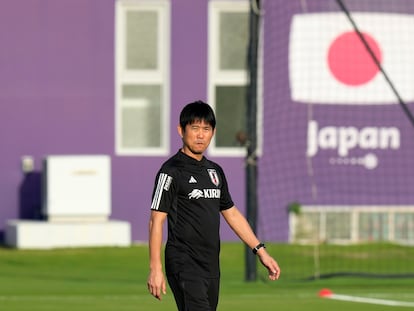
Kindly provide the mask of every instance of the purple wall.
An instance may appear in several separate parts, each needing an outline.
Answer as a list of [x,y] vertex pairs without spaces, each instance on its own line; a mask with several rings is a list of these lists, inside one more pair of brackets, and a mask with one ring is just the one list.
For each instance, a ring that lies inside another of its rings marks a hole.
[[[146,240],[150,201],[155,174],[165,157],[154,157],[114,156],[114,149],[114,0],[15,0],[3,3],[0,12],[0,41],[2,45],[0,56],[0,141],[2,148],[0,167],[0,233],[4,228],[7,220],[30,214],[29,208],[38,208],[40,188],[38,184],[42,160],[45,155],[62,154],[109,154],[112,158],[112,218],[131,221],[134,240]],[[171,6],[172,17],[171,94],[171,154],[175,153],[180,146],[176,128],[179,112],[184,104],[197,99],[207,100],[207,1],[173,0]],[[244,174],[243,159],[211,158],[221,164],[227,173],[234,200],[240,208],[244,210]],[[20,166],[20,158],[24,155],[33,156],[35,161],[35,173],[25,179]],[[223,229],[223,239],[236,239],[225,225]]]
[[26,194],[30,192],[30,180],[25,179],[20,167],[20,159],[22,155],[34,156],[36,173],[39,174],[43,157],[49,154],[112,154],[114,147],[114,109],[113,30],[114,18],[112,1],[23,1],[19,0],[3,4],[0,13],[0,41],[3,47],[0,53],[0,78],[1,118],[0,127],[2,151],[0,186],[0,231],[4,228],[7,219],[19,217],[22,201],[36,209],[39,203],[37,194],[33,194],[34,202],[27,202],[27,196],[20,198],[19,192],[23,187]]

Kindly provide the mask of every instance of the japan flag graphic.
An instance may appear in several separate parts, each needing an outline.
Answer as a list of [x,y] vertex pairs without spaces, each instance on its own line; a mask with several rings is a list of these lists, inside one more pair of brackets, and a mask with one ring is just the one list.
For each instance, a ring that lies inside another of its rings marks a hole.
[[[345,14],[341,13],[317,13],[313,14],[302,14],[293,16],[291,25],[289,49],[289,75],[292,100],[304,103],[329,104],[375,105],[382,104],[395,104],[399,101],[385,78]],[[361,34],[397,91],[405,102],[414,101],[414,16],[403,14],[369,13],[354,13],[352,16]]]

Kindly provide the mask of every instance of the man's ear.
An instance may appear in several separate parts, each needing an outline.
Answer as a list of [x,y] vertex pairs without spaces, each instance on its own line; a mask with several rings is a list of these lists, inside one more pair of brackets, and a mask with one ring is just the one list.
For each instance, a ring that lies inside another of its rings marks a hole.
[[179,134],[181,138],[183,138],[183,134],[184,134],[182,129],[180,125],[178,125],[177,128],[178,134]]

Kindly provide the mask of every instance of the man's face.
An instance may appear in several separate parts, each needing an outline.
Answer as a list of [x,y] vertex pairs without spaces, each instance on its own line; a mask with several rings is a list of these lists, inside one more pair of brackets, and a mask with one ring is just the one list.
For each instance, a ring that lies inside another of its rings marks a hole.
[[203,120],[197,121],[191,124],[187,124],[184,132],[179,125],[178,130],[182,137],[184,146],[184,151],[185,153],[189,152],[194,155],[202,155],[209,145],[212,138],[215,132],[210,124],[207,123]]

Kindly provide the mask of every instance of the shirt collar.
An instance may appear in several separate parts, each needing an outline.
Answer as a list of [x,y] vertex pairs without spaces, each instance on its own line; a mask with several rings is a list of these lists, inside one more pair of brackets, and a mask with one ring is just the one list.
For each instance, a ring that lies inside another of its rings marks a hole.
[[179,157],[188,163],[190,163],[196,165],[202,166],[206,163],[207,159],[203,156],[201,160],[199,161],[196,159],[186,154],[179,149],[178,152]]

